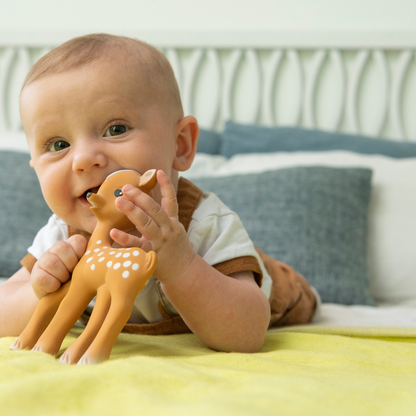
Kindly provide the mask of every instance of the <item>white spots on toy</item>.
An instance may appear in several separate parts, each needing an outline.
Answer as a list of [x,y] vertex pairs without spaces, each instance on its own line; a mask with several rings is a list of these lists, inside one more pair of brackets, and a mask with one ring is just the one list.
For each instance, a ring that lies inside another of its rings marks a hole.
[[[121,268],[124,269],[119,272],[121,277],[125,279],[134,275],[134,274],[139,268],[139,262],[130,261],[135,257],[137,257],[141,254],[138,248],[114,248],[106,246],[104,247],[97,247],[97,245],[102,244],[102,240],[98,240],[85,254],[89,254],[92,252],[91,256],[86,261],[86,263],[90,263],[90,270],[96,273],[103,273],[101,267],[105,267],[107,271],[109,269],[117,270]],[[118,259],[125,259],[127,260],[116,262],[108,259],[109,255],[114,256]],[[103,263],[103,266],[99,263]]]

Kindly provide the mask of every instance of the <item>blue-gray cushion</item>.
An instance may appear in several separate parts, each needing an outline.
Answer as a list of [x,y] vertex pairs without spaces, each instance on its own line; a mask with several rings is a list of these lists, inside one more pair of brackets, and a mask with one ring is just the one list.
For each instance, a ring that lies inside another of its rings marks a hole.
[[367,223],[372,171],[364,168],[332,168],[331,167],[299,167],[276,170],[263,173],[198,179],[192,181],[204,191],[211,191],[218,195],[221,200],[239,215],[254,244],[271,256],[288,264],[305,276],[321,295],[323,301],[349,305],[354,304],[375,305],[369,293],[369,283],[367,265]]
[[226,157],[230,157],[236,154],[247,153],[286,152],[344,150],[365,154],[378,154],[396,158],[416,157],[416,143],[400,142],[361,136],[289,127],[275,127],[271,128],[253,125],[237,124],[230,121],[226,123],[222,139],[220,154]]
[[38,180],[34,171],[29,165],[29,154],[10,151],[0,151],[0,186],[3,191],[0,200],[0,228],[3,239],[0,251],[0,277],[11,277],[20,267],[20,261],[27,253],[27,249],[32,243],[37,232],[47,221],[51,213],[43,198]]
[[212,130],[200,129],[199,139],[197,145],[197,152],[200,153],[212,154],[213,155],[219,154],[220,150],[221,138],[220,134]]

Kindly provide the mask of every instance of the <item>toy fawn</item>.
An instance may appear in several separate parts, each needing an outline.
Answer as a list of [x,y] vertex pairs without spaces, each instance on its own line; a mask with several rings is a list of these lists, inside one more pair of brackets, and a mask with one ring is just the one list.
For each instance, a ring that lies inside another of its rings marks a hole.
[[18,339],[10,348],[15,350],[30,349],[56,355],[66,335],[82,314],[93,297],[97,295],[96,302],[90,319],[85,329],[79,337],[62,355],[60,362],[68,364],[91,364],[108,359],[118,335],[130,317],[136,296],[144,287],[156,268],[157,264],[156,253],[152,251],[148,253],[139,248],[112,248],[113,241],[109,235],[111,229],[129,230],[135,228],[128,218],[115,207],[115,199],[122,195],[122,187],[128,183],[137,187],[142,191],[148,193],[156,186],[156,170],[149,171],[142,175],[134,171],[116,171],[109,175],[96,194],[88,193],[87,198],[92,205],[91,209],[97,219],[97,224],[89,242],[85,253],[73,271],[72,278],[57,291],[48,295],[41,299],[30,321]]

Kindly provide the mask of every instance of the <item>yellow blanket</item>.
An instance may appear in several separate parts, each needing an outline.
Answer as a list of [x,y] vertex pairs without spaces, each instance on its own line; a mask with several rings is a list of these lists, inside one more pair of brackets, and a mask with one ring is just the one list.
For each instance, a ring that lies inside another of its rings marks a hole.
[[[253,354],[219,353],[209,349],[193,335],[158,336],[120,335],[109,361],[95,366],[67,366],[59,364],[56,359],[45,354],[26,351],[13,352],[8,349],[15,338],[0,338],[0,412],[1,416],[16,415],[116,415],[211,415],[286,415],[416,415],[416,328],[340,328],[303,326],[269,331],[261,352]],[[79,333],[80,329],[74,328],[65,340],[63,347],[67,347]]]

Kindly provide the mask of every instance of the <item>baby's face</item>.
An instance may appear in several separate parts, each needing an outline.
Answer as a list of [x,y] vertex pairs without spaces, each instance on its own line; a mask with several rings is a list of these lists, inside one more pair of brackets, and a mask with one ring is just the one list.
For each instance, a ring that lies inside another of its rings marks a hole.
[[[35,168],[46,201],[54,213],[71,225],[89,232],[93,231],[96,220],[85,197],[87,190],[96,191],[110,173],[123,169],[132,169],[142,173],[150,169],[162,169],[176,184],[177,174],[173,167],[176,151],[177,120],[166,116],[166,112],[153,100],[144,79],[123,66],[104,61],[69,72],[47,76],[28,85],[21,94],[21,115],[31,154],[31,165]],[[157,189],[154,198],[160,201],[160,195]]]

